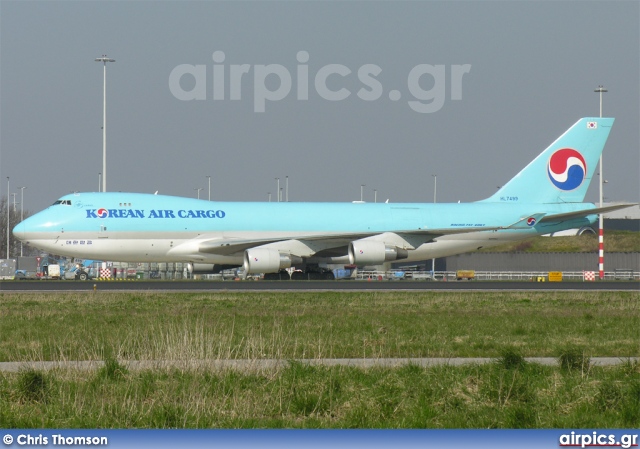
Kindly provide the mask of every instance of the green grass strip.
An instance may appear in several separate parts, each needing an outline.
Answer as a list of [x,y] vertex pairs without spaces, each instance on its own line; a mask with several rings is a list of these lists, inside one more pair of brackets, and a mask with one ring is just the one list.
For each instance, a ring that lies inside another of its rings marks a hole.
[[640,355],[640,298],[638,292],[433,292],[191,293],[25,293],[0,295],[0,361],[104,360],[108,357],[129,360],[381,358],[430,357],[499,357],[505,348],[515,348],[525,357],[556,357],[567,346],[577,347],[589,357],[636,357]]

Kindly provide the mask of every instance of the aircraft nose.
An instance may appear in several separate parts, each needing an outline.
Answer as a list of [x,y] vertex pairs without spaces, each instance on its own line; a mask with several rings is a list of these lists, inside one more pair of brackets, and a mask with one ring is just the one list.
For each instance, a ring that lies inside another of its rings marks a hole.
[[13,234],[17,239],[21,241],[25,241],[27,238],[24,222],[24,221],[16,225],[13,229]]

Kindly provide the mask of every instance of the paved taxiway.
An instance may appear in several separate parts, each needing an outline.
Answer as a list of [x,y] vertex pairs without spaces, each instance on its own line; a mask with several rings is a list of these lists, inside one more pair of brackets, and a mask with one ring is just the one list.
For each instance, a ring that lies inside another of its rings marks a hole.
[[447,291],[481,290],[516,291],[549,290],[611,291],[633,291],[640,292],[640,281],[600,282],[540,282],[484,281],[435,282],[419,281],[248,281],[193,281],[187,280],[165,281],[73,281],[42,280],[38,281],[0,281],[0,292],[55,291],[93,291],[94,287],[99,291],[301,291]]

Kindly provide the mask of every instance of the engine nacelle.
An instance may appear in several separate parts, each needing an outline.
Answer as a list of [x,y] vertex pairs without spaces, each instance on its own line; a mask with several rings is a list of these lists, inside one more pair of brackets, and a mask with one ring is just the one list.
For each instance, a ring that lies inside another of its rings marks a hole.
[[292,263],[292,257],[288,254],[281,254],[278,250],[270,248],[252,248],[245,251],[244,256],[244,263],[243,265],[246,272],[250,274],[263,273],[277,273],[282,269],[291,267]]
[[360,266],[367,265],[378,265],[388,261],[406,259],[408,256],[408,251],[401,248],[386,246],[384,242],[369,240],[358,240],[350,243],[348,248],[348,252],[350,263]]

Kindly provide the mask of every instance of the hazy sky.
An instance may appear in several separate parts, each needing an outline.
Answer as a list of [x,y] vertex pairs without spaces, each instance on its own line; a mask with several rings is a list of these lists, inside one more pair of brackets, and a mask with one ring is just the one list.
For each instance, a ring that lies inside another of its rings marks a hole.
[[[198,187],[207,198],[207,176],[211,176],[212,199],[228,201],[267,201],[270,191],[275,202],[276,178],[288,176],[290,201],[348,201],[360,199],[360,186],[365,183],[364,200],[373,201],[375,188],[380,202],[432,202],[436,173],[438,202],[476,201],[491,195],[579,118],[599,115],[597,85],[605,85],[604,115],[617,118],[604,153],[605,197],[611,201],[640,201],[640,69],[639,2],[521,1],[438,2],[434,1],[248,1],[228,2],[206,1],[0,1],[0,9],[0,195],[6,195],[6,177],[10,175],[12,192],[25,185],[25,208],[35,212],[70,191],[96,191],[102,166],[102,114],[103,64],[93,61],[104,53],[117,61],[107,65],[107,190],[145,192],[194,197]],[[598,188],[593,182],[586,200],[597,202]]]

